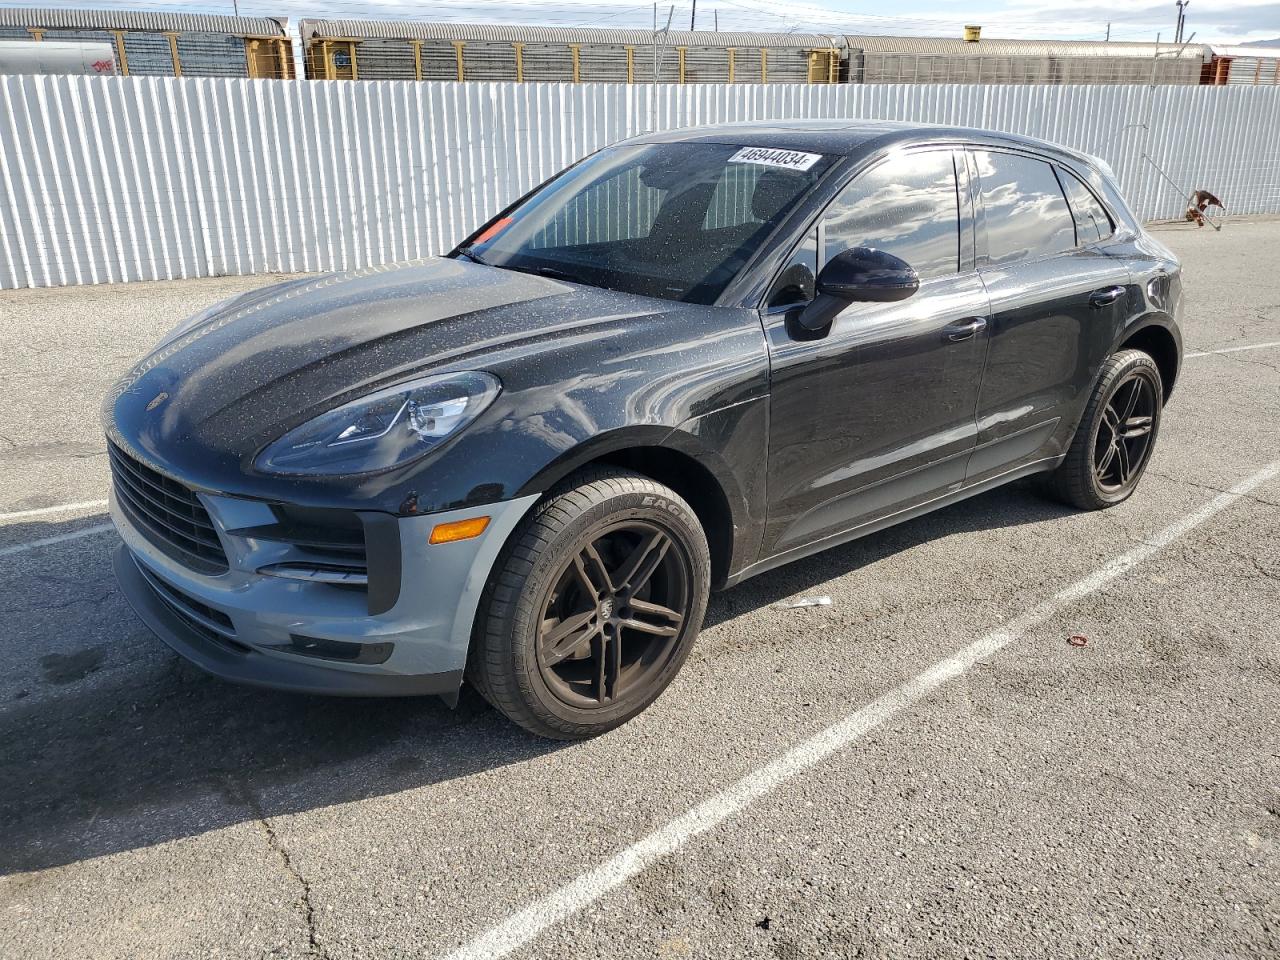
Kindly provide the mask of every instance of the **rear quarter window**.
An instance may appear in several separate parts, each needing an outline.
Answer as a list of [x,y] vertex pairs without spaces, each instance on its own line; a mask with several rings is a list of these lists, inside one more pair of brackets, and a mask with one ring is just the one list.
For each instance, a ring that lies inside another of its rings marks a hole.
[[1051,165],[1044,161],[1021,155],[979,150],[973,152],[979,176],[980,192],[985,218],[988,260],[995,264],[1009,264],[1070,251],[1076,246],[1076,229],[1073,217]]
[[1076,225],[1078,241],[1081,244],[1096,242],[1110,237],[1114,231],[1114,224],[1105,209],[1089,188],[1071,173],[1058,167],[1059,178],[1065,190]]

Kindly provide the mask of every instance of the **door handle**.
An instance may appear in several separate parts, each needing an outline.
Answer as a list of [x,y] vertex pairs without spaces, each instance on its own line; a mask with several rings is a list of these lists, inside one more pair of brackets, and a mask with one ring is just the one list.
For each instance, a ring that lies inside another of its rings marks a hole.
[[1110,287],[1096,290],[1090,295],[1089,299],[1090,307],[1099,308],[1113,304],[1126,294],[1126,287],[1121,285],[1117,285]]
[[960,342],[970,339],[986,328],[988,322],[986,318],[980,317],[973,317],[949,325],[945,328],[947,339],[952,342]]

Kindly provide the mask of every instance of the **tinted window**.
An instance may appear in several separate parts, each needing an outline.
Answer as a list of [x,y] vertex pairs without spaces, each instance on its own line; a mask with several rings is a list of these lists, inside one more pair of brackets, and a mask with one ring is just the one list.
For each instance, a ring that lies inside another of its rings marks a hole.
[[735,164],[727,168],[720,178],[712,195],[703,224],[703,230],[737,226],[748,222],[761,223],[752,208],[751,198],[761,176],[769,167],[752,164]]
[[1075,228],[1072,216],[1052,168],[1048,163],[1030,157],[987,151],[973,151],[980,179],[980,190],[984,208],[988,256],[992,263],[1007,263],[1068,251],[1075,246]]
[[1113,225],[1105,209],[1090,190],[1078,179],[1068,172],[1059,168],[1059,178],[1065,189],[1076,224],[1078,243],[1083,244],[1105,239],[1113,234]]
[[529,239],[529,250],[538,250],[565,246],[636,239],[649,236],[658,211],[661,207],[666,191],[647,186],[640,180],[638,168],[629,167],[618,174],[602,179],[568,200]]
[[470,251],[489,266],[540,274],[631,293],[701,304],[713,303],[776,226],[800,202],[831,163],[830,157],[796,151],[756,150],[718,143],[658,143],[607,148],[582,162],[540,190],[504,218],[493,222],[474,242]]
[[954,164],[949,150],[906,155],[884,162],[860,176],[839,195],[826,212],[824,262],[843,250],[858,246],[873,247],[896,255],[914,267],[922,279],[957,273],[959,258],[959,216]]

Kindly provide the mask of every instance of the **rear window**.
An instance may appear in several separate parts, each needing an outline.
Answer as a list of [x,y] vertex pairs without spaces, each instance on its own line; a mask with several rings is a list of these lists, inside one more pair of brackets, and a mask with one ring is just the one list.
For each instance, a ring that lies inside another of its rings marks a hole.
[[981,198],[984,209],[988,260],[996,264],[1008,264],[1069,251],[1077,245],[1075,223],[1053,169],[1047,162],[1026,156],[990,151],[973,151],[979,173]]

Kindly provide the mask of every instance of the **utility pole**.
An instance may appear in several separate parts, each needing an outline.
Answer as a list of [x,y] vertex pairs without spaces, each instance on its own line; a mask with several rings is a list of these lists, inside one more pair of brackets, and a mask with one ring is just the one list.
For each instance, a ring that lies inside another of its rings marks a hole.
[[[657,85],[659,81],[660,61],[659,32],[657,28],[658,5],[655,1],[653,9],[653,82],[651,101],[651,130],[656,131],[658,111]],[[660,34],[665,38],[669,34],[674,13],[674,3],[669,9],[667,22]]]
[[1106,35],[1105,39],[1108,43],[1110,39],[1111,27],[1111,22],[1108,22],[1106,26]]
[[713,11],[714,27],[714,31],[718,33],[718,7]]
[[1182,43],[1185,24],[1185,10],[1190,4],[1190,0],[1176,0],[1176,4],[1178,11],[1175,34],[1175,43]]
[[690,30],[694,31],[696,28],[695,24],[696,20],[696,10],[697,0],[692,0],[692,4],[690,26]]

